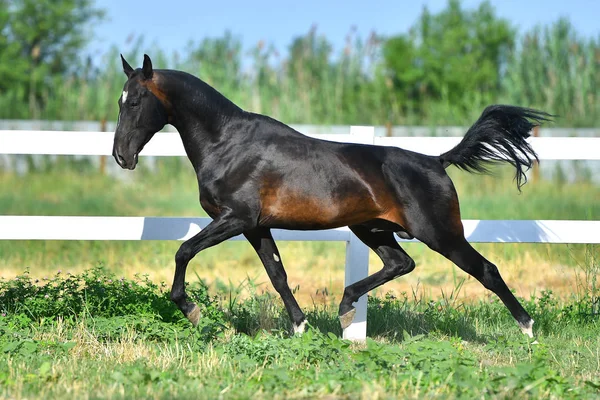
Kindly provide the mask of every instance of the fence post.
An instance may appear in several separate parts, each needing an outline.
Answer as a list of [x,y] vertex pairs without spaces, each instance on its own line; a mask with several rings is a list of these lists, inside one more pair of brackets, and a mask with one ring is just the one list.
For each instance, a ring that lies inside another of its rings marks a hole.
[[[368,276],[369,254],[369,248],[364,244],[352,233],[346,246],[345,283],[346,287]],[[365,294],[355,303],[356,313],[351,325],[346,328],[343,333],[343,338],[358,341],[366,341],[367,295]],[[354,137],[354,142],[366,144],[374,144],[374,127],[370,126],[351,126],[351,133]]]
[[[369,248],[364,244],[351,232],[349,240],[346,245],[345,283],[346,287],[368,276],[369,254]],[[355,303],[356,313],[352,322],[343,332],[343,338],[358,341],[363,341],[366,339],[367,315],[367,294],[365,294]]]

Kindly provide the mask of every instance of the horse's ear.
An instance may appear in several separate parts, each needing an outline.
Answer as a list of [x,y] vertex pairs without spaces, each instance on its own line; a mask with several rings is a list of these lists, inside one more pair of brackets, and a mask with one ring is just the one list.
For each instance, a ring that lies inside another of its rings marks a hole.
[[152,64],[150,57],[146,54],[144,54],[144,58],[142,70],[145,79],[151,79],[153,75],[153,71]]
[[134,71],[133,69],[121,54],[120,54],[122,62],[123,68],[123,70],[126,76],[129,78]]

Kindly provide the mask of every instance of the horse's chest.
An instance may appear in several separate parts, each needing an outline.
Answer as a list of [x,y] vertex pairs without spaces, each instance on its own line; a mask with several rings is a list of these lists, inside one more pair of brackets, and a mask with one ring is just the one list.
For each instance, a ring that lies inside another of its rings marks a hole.
[[235,209],[241,204],[248,204],[253,203],[251,200],[256,197],[252,190],[247,190],[249,185],[237,182],[234,178],[215,178],[213,175],[212,179],[199,180],[199,185],[200,203],[203,209],[212,217],[219,214],[225,209]]
[[212,182],[204,183],[200,182],[199,187],[200,203],[202,207],[207,213],[207,214],[213,218],[221,213],[224,207],[223,200],[226,196],[220,188]]

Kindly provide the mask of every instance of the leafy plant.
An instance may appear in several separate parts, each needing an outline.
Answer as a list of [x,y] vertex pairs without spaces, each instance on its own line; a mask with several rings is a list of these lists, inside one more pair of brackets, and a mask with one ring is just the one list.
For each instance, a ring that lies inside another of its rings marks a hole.
[[[165,283],[155,284],[146,276],[140,277],[138,274],[134,280],[119,278],[108,272],[101,265],[76,275],[59,271],[52,277],[39,280],[30,278],[28,271],[8,281],[0,280],[0,310],[3,316],[18,326],[26,327],[33,323],[43,323],[49,321],[86,319],[95,324],[109,324],[102,330],[107,331],[113,330],[124,331],[129,324],[144,331],[144,337],[151,338],[156,335],[152,328],[157,324],[175,324],[181,329],[190,325],[170,299]],[[210,297],[206,287],[201,281],[188,286],[188,292],[201,309],[203,317],[198,330],[208,338],[213,337],[223,330],[225,321],[224,315],[215,298]]]

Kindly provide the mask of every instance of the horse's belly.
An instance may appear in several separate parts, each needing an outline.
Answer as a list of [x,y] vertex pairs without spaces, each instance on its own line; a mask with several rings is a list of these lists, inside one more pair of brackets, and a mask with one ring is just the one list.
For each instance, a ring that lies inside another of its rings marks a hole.
[[267,227],[287,229],[309,230],[328,229],[360,223],[376,217],[381,212],[370,198],[363,196],[349,196],[337,200],[333,198],[320,198],[313,196],[298,196],[280,195],[263,202],[259,224]]

